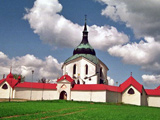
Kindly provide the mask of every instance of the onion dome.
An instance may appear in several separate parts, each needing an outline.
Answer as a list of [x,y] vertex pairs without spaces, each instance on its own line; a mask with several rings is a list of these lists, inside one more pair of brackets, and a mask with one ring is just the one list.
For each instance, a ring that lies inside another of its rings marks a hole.
[[87,54],[96,55],[95,51],[89,43],[88,40],[88,33],[87,29],[86,20],[85,22],[83,34],[82,40],[80,44],[74,49],[73,54],[73,55],[78,54]]
[[67,59],[64,63],[65,64],[71,61],[80,57],[83,57],[87,59],[95,64],[98,64],[99,62],[98,57],[97,59],[95,51],[89,43],[88,40],[88,33],[87,29],[86,18],[85,19],[85,23],[84,27],[82,40],[80,44],[74,49],[73,54],[72,56]]

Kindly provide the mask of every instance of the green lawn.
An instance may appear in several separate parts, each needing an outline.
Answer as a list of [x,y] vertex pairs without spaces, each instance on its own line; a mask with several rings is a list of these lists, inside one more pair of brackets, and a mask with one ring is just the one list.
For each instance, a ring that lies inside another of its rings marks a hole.
[[18,102],[0,102],[0,119],[9,120],[37,120],[41,119],[52,120],[160,120],[160,108],[147,107],[139,106],[135,106],[118,104],[100,103],[83,102],[79,102],[67,101],[59,100],[57,101],[38,101]]

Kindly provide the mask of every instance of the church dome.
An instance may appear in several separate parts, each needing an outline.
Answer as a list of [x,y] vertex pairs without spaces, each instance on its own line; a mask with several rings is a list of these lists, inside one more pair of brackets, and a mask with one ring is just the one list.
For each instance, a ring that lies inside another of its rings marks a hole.
[[75,49],[74,48],[73,55],[78,54],[87,54],[96,55],[95,51],[89,43],[88,40],[88,34],[86,22],[85,23],[83,34],[83,37],[81,42]]
[[90,44],[89,43],[85,44],[82,43],[76,47],[73,52],[73,55],[78,54],[87,54],[96,55],[94,50]]

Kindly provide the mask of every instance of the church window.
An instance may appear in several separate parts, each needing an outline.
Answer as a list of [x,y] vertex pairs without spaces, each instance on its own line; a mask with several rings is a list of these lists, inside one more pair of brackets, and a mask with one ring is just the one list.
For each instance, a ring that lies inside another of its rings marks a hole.
[[74,64],[73,69],[73,74],[76,74],[76,64]]
[[102,66],[100,69],[100,77],[102,77]]
[[88,65],[86,63],[85,68],[86,72],[85,70],[86,74],[87,76],[88,74]]
[[80,81],[78,79],[77,84],[80,84]]
[[8,88],[7,84],[5,84],[1,87],[4,89],[8,89]]
[[134,91],[131,87],[128,91],[128,94],[134,94]]

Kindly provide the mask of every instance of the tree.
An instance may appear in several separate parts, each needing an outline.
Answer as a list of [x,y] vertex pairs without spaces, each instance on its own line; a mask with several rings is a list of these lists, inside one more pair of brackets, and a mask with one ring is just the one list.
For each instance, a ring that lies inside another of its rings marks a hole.
[[24,76],[17,74],[13,74],[15,80],[16,78],[18,81],[18,77],[21,76],[21,82],[25,82],[25,76]]
[[44,77],[40,79],[39,78],[38,83],[46,83],[47,81],[45,77]]

